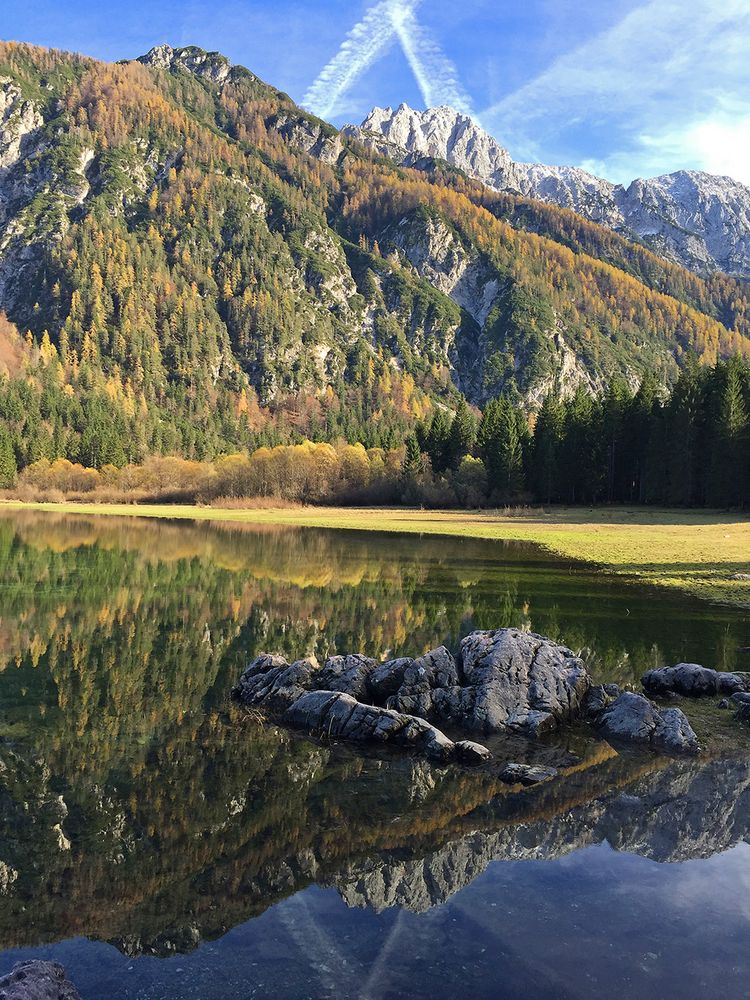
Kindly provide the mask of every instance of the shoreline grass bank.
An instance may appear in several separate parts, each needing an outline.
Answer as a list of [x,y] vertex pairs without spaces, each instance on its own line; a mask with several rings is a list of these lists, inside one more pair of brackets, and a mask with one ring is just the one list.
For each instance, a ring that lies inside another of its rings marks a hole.
[[732,579],[738,575],[750,574],[750,517],[741,514],[649,508],[561,508],[517,514],[488,511],[430,511],[402,508],[343,508],[321,507],[234,509],[184,505],[67,503],[27,503],[19,501],[1,501],[0,510],[34,510],[67,513],[225,521],[243,523],[439,535],[531,542],[566,560],[596,565],[609,573],[653,585],[680,590],[702,599],[750,609],[750,580]]

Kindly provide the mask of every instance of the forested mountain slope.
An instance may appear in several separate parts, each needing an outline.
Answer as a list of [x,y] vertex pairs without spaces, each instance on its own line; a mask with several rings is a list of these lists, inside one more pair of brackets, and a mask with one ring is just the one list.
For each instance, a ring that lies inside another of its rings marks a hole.
[[19,467],[40,457],[62,455],[92,466],[138,460],[150,452],[175,452],[197,458],[302,436],[359,440],[370,446],[393,447],[437,405],[455,406],[462,393],[475,405],[505,394],[536,408],[550,388],[600,390],[617,374],[634,386],[647,370],[666,384],[692,352],[705,362],[750,352],[750,291],[726,276],[702,280],[572,213],[494,192],[436,162],[426,174],[380,159],[295,106],[287,96],[215,53],[161,46],[139,61],[111,64],[10,42],[0,46],[0,311],[0,416],[11,434]]

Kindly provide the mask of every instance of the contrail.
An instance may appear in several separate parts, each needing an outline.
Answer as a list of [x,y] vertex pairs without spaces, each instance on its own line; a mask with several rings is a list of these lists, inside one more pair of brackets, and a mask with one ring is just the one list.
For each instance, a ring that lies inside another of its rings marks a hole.
[[382,0],[367,10],[362,19],[350,30],[336,55],[322,70],[303,98],[303,104],[320,117],[325,118],[329,116],[340,98],[364,71],[372,65],[391,45],[395,35],[391,14],[392,0]]
[[459,82],[455,66],[445,55],[423,26],[418,23],[411,4],[391,0],[391,19],[405,55],[422,94],[426,107],[445,105],[465,114],[472,115],[471,101]]
[[320,117],[329,117],[340,99],[362,73],[386,52],[396,37],[401,45],[427,107],[444,104],[471,115],[471,102],[459,83],[455,68],[415,17],[415,10],[423,0],[381,0],[367,10],[363,18],[350,30],[336,55],[323,69],[303,98],[303,104]]

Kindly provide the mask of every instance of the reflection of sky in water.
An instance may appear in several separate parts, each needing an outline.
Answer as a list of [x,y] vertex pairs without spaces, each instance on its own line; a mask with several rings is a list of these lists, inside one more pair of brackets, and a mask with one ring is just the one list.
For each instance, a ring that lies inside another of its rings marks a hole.
[[[2,941],[34,944],[82,933],[116,939],[134,953],[173,946],[174,958],[128,958],[112,946],[79,938],[43,948],[0,952],[0,973],[32,953],[63,961],[86,1000],[226,1000],[230,998],[563,997],[746,997],[750,856],[745,844],[706,860],[663,865],[601,846],[582,849],[560,860],[496,861],[474,879],[488,857],[550,856],[603,839],[658,858],[698,856],[727,848],[750,830],[750,779],[746,757],[646,771],[636,780],[643,761],[593,753],[581,772],[499,804],[480,776],[448,773],[440,780],[400,755],[386,762],[316,746],[241,720],[229,709],[229,691],[246,659],[260,649],[278,649],[293,657],[309,651],[419,652],[471,629],[525,624],[594,654],[592,667],[606,679],[633,680],[647,667],[686,658],[726,667],[743,666],[750,625],[747,614],[635,587],[549,560],[536,549],[475,541],[316,531],[288,531],[38,516],[0,518],[0,733],[11,793],[0,801],[0,858],[20,873],[0,903]],[[464,884],[447,902],[424,913],[348,908],[333,888],[310,887],[270,904],[333,871],[351,899],[436,899]],[[714,711],[710,727],[725,726],[724,745],[736,755],[738,729],[729,714]],[[224,936],[183,955],[193,942],[225,928]],[[506,744],[498,752],[523,760],[530,748]],[[72,849],[63,851],[54,824],[59,821]],[[375,866],[388,851],[392,869]]]
[[727,852],[702,860],[667,865],[611,850],[607,845],[585,848],[556,861],[493,862],[488,869],[446,903],[419,915],[393,908],[382,913],[346,907],[335,890],[309,887],[189,954],[167,959],[125,957],[108,945],[78,939],[35,951],[9,952],[0,957],[0,971],[5,972],[19,958],[34,955],[63,961],[86,1000],[228,1000],[232,998],[392,998],[401,997],[542,998],[614,997],[661,1000],[666,997],[743,998],[748,996],[750,909],[750,847],[743,842]]

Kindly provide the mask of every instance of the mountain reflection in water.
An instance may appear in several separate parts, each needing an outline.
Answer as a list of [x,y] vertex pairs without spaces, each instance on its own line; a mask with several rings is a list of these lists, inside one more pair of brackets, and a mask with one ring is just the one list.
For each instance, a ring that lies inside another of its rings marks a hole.
[[[522,624],[589,653],[596,671],[607,680],[631,681],[650,667],[687,658],[719,667],[743,667],[740,647],[750,645],[748,615],[638,588],[553,562],[529,547],[460,540],[300,530],[3,513],[0,520],[0,969],[4,973],[19,956],[49,954],[66,963],[87,1000],[97,997],[374,996],[596,996],[606,989],[624,996],[666,996],[665,983],[707,984],[700,995],[740,996],[749,971],[739,942],[748,929],[745,907],[750,819],[750,754],[736,750],[703,760],[671,761],[647,755],[621,756],[604,743],[567,735],[540,748],[547,758],[574,745],[579,761],[554,781],[521,792],[480,773],[315,743],[257,721],[229,703],[229,691],[243,664],[262,647],[295,656],[354,650],[380,655],[414,654],[475,629]],[[702,948],[689,919],[703,919]]]

